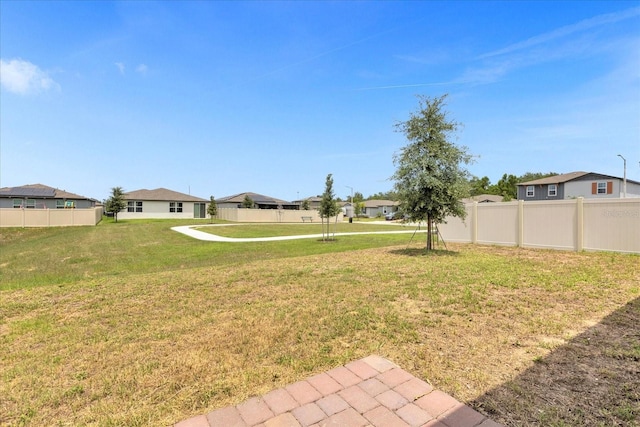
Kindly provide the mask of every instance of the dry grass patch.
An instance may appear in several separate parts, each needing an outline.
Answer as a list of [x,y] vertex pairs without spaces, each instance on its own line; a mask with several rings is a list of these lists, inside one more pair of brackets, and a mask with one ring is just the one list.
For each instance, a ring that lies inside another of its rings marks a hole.
[[[87,425],[106,426],[167,425],[188,417],[247,399],[369,354],[378,353],[463,401],[474,401],[512,381],[607,316],[640,296],[638,257],[618,254],[553,252],[493,247],[449,245],[449,251],[425,255],[417,246],[373,249],[250,262],[231,266],[200,267],[155,273],[90,279],[67,284],[8,291],[0,293],[0,342],[4,350],[0,355],[0,425]],[[521,410],[523,417],[538,407],[511,407],[513,394],[492,396],[490,406],[478,400],[477,406],[505,422],[515,418],[499,415]],[[632,412],[636,394],[627,390],[618,396]],[[627,413],[612,418],[632,426]],[[597,411],[618,411],[604,403]],[[623,338],[637,341],[637,335]]]

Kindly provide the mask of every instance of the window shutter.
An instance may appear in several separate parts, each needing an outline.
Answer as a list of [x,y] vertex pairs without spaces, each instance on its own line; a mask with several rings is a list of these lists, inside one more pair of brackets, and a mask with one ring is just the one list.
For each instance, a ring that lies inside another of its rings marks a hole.
[[594,182],[592,184],[592,193],[590,194],[597,194],[597,184],[598,183]]
[[609,181],[607,183],[607,194],[612,194],[613,192],[613,182]]

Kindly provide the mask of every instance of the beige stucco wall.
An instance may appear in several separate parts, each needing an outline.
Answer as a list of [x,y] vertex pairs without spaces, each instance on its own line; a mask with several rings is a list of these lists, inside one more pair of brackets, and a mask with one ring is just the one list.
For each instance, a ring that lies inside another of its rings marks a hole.
[[[317,210],[302,210],[270,209],[249,209],[227,208],[218,208],[218,214],[215,218],[237,222],[255,222],[276,223],[280,222],[285,223],[297,223],[304,222],[302,217],[310,217],[312,222],[322,222]],[[339,221],[343,221],[343,215],[341,212],[338,216]]]
[[97,208],[77,209],[0,209],[0,227],[43,227],[95,225],[102,219],[102,207]]
[[199,202],[182,202],[183,211],[180,213],[174,212],[170,212],[170,201],[143,201],[143,212],[128,212],[126,207],[118,213],[118,219],[194,219],[194,204]]

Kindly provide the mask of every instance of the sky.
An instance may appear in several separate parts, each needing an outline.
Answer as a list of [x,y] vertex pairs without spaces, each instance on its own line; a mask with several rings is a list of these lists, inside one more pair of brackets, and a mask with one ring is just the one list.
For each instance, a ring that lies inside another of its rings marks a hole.
[[126,1],[0,1],[0,9],[0,188],[40,183],[99,200],[107,199],[113,186],[129,191],[162,187],[207,199],[252,192],[292,201],[324,193],[327,174],[333,174],[335,196],[346,199],[355,191],[367,196],[393,189],[394,157],[409,141],[394,127],[419,109],[418,96],[437,97],[447,94],[447,117],[461,124],[452,142],[466,148],[476,161],[467,167],[470,174],[497,182],[504,173],[519,176],[527,172],[595,172],[622,178],[626,158],[627,179],[640,181],[640,1],[500,1],[410,1],[263,1]]

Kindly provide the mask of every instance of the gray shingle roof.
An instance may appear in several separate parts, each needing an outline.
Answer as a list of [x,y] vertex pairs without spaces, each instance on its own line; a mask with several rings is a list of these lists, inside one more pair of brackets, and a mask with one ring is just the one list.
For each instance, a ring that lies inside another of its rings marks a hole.
[[124,193],[125,200],[154,201],[171,201],[194,202],[206,202],[208,200],[164,188],[159,188],[151,190],[142,189]]

